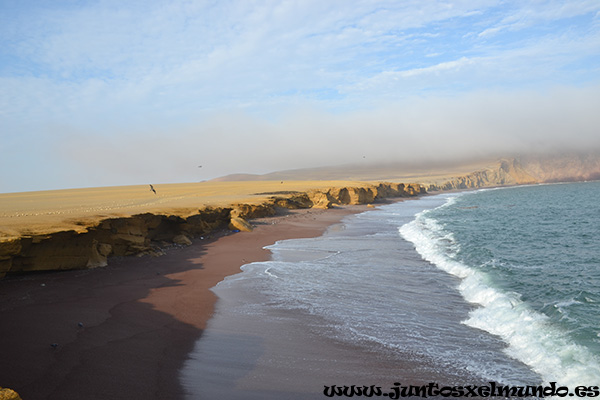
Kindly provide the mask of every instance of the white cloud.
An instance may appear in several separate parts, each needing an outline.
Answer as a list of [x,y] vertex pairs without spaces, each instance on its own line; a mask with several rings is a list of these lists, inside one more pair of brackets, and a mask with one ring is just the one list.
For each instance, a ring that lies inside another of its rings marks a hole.
[[519,31],[540,24],[552,22],[557,22],[571,18],[600,11],[600,5],[596,0],[570,1],[553,0],[551,1],[540,1],[514,2],[515,7],[510,7],[510,12],[505,14],[496,25],[485,29],[478,36],[485,37],[493,36],[503,31]]
[[399,75],[404,78],[408,78],[424,74],[439,74],[437,73],[448,71],[460,69],[464,66],[472,65],[475,61],[472,59],[465,57],[461,57],[460,59],[441,63],[434,65],[422,68],[418,68],[410,70],[402,71],[398,72]]
[[497,26],[496,27],[488,28],[478,34],[478,37],[481,37],[492,36],[504,29],[505,29],[505,27]]

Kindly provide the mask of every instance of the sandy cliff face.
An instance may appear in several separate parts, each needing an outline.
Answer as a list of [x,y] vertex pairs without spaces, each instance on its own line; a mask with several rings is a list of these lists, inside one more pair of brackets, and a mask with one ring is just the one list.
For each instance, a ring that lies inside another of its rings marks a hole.
[[501,160],[495,166],[473,172],[463,176],[456,177],[441,183],[433,183],[428,186],[429,191],[461,189],[467,189],[507,185],[528,184],[536,183],[539,181],[521,166],[519,161],[513,159],[509,160]]
[[229,207],[204,207],[191,216],[165,215],[146,213],[120,218],[107,218],[79,232],[72,230],[36,235],[27,235],[0,241],[0,277],[8,273],[19,273],[35,271],[78,269],[106,266],[110,256],[123,256],[147,254],[159,255],[164,247],[175,244],[184,245],[190,243],[190,238],[202,236],[231,225],[236,229],[244,225],[244,220],[274,215],[277,207],[292,209],[301,208],[329,208],[336,205],[359,204],[367,204],[383,198],[415,196],[427,192],[421,184],[382,183],[378,185],[370,185],[312,190],[306,192],[274,193],[263,204],[234,204]]
[[424,186],[417,184],[389,183],[382,183],[378,185],[359,187],[352,187],[332,188],[326,191],[320,190],[307,192],[307,195],[313,207],[320,208],[329,208],[335,205],[354,204],[368,204],[380,199],[392,197],[408,197],[426,193]]
[[181,235],[196,236],[223,227],[229,219],[231,209],[220,209],[206,208],[197,215],[186,218],[171,216],[148,214],[135,215],[131,217],[106,219],[99,224],[88,228],[87,232],[64,231],[45,235],[27,236],[0,242],[0,273],[74,269],[106,266],[108,256],[122,256],[142,254],[159,254],[161,246],[174,243],[183,239],[173,240]]

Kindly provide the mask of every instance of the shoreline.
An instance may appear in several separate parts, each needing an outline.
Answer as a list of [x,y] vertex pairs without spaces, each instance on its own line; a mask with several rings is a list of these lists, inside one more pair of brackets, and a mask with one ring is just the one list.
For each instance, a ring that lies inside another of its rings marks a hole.
[[[417,384],[431,382],[456,383],[477,382],[475,376],[461,370],[450,371],[436,360],[400,347],[394,349],[343,339],[337,333],[335,326],[340,320],[335,317],[328,318],[329,312],[313,313],[294,300],[306,290],[306,301],[321,311],[325,305],[304,284],[312,286],[313,282],[309,276],[301,277],[282,266],[280,270],[276,263],[248,267],[246,275],[227,279],[213,290],[220,296],[216,312],[203,336],[197,343],[182,373],[183,382],[190,392],[190,398],[215,398],[248,400],[283,399],[305,400],[323,398],[323,385],[377,384],[384,387],[398,381]],[[366,238],[356,234],[367,227],[356,222],[360,218],[350,217],[341,224],[329,229],[325,235],[324,243],[332,238],[334,243],[348,235],[349,241]],[[306,248],[300,243],[291,245],[290,249],[277,254],[277,261],[305,262],[312,259],[311,251],[313,240],[309,240]],[[445,274],[421,259],[410,242],[394,240],[394,249],[407,257],[408,263],[431,269],[438,275]],[[384,272],[376,269],[371,277],[367,274],[354,287],[377,293],[368,281],[372,278],[375,282]],[[352,286],[339,285],[320,274],[317,281],[326,283],[328,290],[352,293]],[[328,275],[339,276],[342,283],[355,274],[354,266],[342,260],[341,264],[348,274],[334,269]],[[296,279],[298,286],[278,286],[275,278],[272,283],[260,284],[272,273],[278,277],[281,273],[284,281]],[[448,302],[466,312],[469,307],[457,293]],[[418,273],[402,278],[401,283],[420,284],[422,276]],[[318,260],[331,248],[320,244],[320,236],[315,245]],[[418,291],[411,289],[407,300],[420,303]],[[413,202],[407,202],[400,207],[409,207],[408,218],[413,217]],[[385,288],[399,276],[389,276],[389,280],[380,287]],[[281,287],[278,296],[265,287]],[[336,296],[323,295],[336,306]],[[443,282],[435,293],[445,293]],[[348,254],[348,241],[340,247]],[[354,243],[362,250],[363,240]],[[344,300],[340,304],[358,306]],[[356,312],[361,315],[365,310],[357,307]],[[369,265],[362,258],[358,265]],[[445,302],[449,299],[438,294]],[[430,312],[426,306],[421,310]],[[308,270],[315,272],[309,265]]]
[[240,272],[243,264],[270,259],[270,252],[262,247],[287,239],[318,236],[347,215],[364,211],[367,206],[346,206],[325,210],[317,209],[285,210],[283,215],[252,220],[254,231],[223,235],[210,240],[197,240],[189,247],[170,250],[161,257],[120,258],[105,268],[14,276],[1,281],[0,303],[4,323],[0,324],[0,334],[3,339],[0,349],[5,360],[0,368],[0,386],[14,389],[25,399],[45,398],[52,399],[102,399],[106,398],[149,399],[182,399],[184,393],[179,381],[179,371],[213,313],[217,297],[210,289],[226,277]]

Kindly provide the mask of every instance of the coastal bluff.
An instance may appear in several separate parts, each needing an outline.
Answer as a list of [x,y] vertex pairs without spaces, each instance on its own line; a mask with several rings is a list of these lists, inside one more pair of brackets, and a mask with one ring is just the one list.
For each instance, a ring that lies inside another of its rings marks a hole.
[[[571,158],[555,162],[551,160],[506,158],[483,164],[415,172],[403,172],[393,168],[387,172],[378,170],[380,176],[403,177],[412,184],[396,183],[401,179],[386,181],[329,180],[281,180],[282,174],[277,175],[277,180],[254,176],[248,181],[217,180],[197,183],[153,185],[155,192],[145,185],[0,194],[0,276],[38,271],[82,269],[106,266],[111,257],[149,255],[161,255],[168,246],[188,246],[193,239],[206,237],[223,229],[249,231],[253,230],[249,220],[276,215],[279,209],[331,208],[340,205],[370,204],[388,198],[410,197],[442,191],[475,189],[479,188],[577,180],[595,176],[600,164],[597,157]],[[315,170],[308,170],[306,177],[314,175]],[[294,177],[303,177],[300,169]],[[325,169],[324,175],[332,174]]]
[[[425,194],[427,189],[422,184],[335,182],[284,182],[254,183],[241,182],[237,183],[213,183],[154,185],[157,193],[152,193],[143,186],[119,188],[102,188],[9,194],[0,195],[0,276],[38,271],[83,269],[106,266],[110,258],[117,256],[160,255],[165,247],[187,245],[195,238],[203,238],[221,229],[234,229],[242,221],[275,215],[279,209],[319,208],[324,209],[342,205],[369,204],[385,198],[408,197]],[[193,202],[200,205],[193,208]]]
[[488,187],[512,185],[532,184],[539,183],[539,180],[532,176],[521,164],[517,159],[502,159],[495,165],[477,170],[468,174],[451,178],[441,182],[431,183],[427,185],[427,192],[453,190],[472,189]]

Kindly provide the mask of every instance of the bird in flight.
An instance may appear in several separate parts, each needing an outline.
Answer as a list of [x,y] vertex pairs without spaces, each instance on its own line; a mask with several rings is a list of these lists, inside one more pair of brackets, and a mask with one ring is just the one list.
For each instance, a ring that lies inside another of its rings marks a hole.
[[155,193],[153,194],[157,194],[155,189],[154,188],[152,184],[150,184],[150,190],[153,192]]

